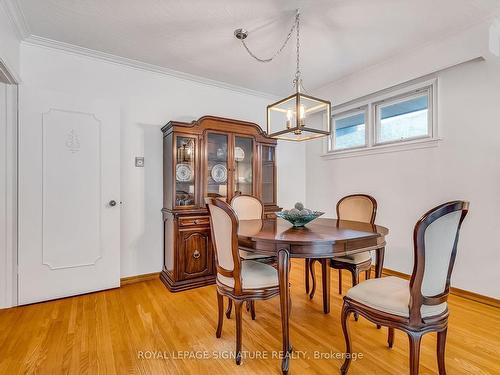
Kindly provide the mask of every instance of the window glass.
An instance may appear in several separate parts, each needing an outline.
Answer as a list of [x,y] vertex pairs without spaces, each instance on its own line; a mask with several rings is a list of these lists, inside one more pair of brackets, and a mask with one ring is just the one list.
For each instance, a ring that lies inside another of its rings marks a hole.
[[342,115],[337,118],[334,117],[335,141],[334,149],[343,149],[366,146],[366,128],[365,121],[366,115],[364,111],[342,116]]
[[377,142],[381,143],[420,137],[429,135],[428,112],[428,95],[427,94],[386,105],[380,104],[377,108],[378,123],[377,136]]

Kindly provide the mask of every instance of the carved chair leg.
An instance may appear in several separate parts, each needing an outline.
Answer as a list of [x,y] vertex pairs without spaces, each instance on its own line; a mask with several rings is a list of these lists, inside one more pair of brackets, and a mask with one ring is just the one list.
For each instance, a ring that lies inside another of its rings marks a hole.
[[249,312],[251,309],[251,301],[249,300],[245,302],[246,310]]
[[255,301],[251,300],[253,301],[250,301],[250,311],[252,320],[255,320],[256,318],[255,305]]
[[367,280],[371,278],[371,270],[369,267],[369,269],[365,271],[365,279]]
[[[356,269],[352,270],[352,285],[353,287],[359,284],[359,271],[356,267]],[[354,313],[355,322],[356,320],[357,322],[359,318],[357,313]]]
[[220,339],[222,331],[223,323],[223,313],[224,308],[223,297],[217,290],[218,315],[218,322],[216,334],[216,337]]
[[359,271],[360,270],[356,269],[352,271],[352,285],[353,287],[359,284]]
[[351,312],[347,307],[345,301],[342,308],[341,319],[341,323],[345,341],[346,346],[345,355],[345,359],[343,364],[341,368],[341,374],[346,375],[350,365],[352,352],[351,341],[348,323],[349,316]]
[[308,294],[310,290],[309,277],[309,267],[310,259],[305,258],[305,284],[306,294]]
[[422,335],[417,333],[409,334],[408,333],[410,347],[409,350],[410,356],[409,360],[410,370],[410,375],[418,375],[419,369],[420,346]]
[[341,296],[342,292],[342,271],[340,268],[338,271],[339,276],[338,277],[338,292]]
[[445,348],[447,332],[447,328],[445,328],[445,329],[437,334],[437,355],[438,365],[439,375],[446,375],[445,362]]
[[242,356],[241,350],[242,346],[242,301],[234,301],[235,306],[236,326],[236,364],[239,365],[241,364]]
[[391,348],[393,347],[394,339],[394,328],[390,327],[388,329],[388,347]]
[[313,299],[316,289],[316,284],[315,265],[316,259],[310,259],[309,265],[312,282],[312,286],[311,291],[309,296],[311,300],[312,299]]
[[232,301],[229,297],[228,299],[228,306],[225,314],[228,319],[231,317],[232,305]]

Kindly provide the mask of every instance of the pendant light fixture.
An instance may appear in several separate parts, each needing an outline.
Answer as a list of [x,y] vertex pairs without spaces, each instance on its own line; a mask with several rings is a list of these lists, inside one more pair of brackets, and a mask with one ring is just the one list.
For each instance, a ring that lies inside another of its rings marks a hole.
[[304,93],[300,68],[300,13],[297,8],[294,23],[283,44],[271,58],[265,59],[261,59],[251,52],[245,41],[248,36],[248,31],[240,28],[234,31],[235,37],[240,40],[249,55],[258,61],[264,63],[270,62],[284,50],[294,31],[296,31],[296,70],[293,84],[295,92],[291,95],[285,98],[267,106],[267,135],[273,138],[295,141],[302,141],[327,136],[331,134],[331,102],[313,97]]

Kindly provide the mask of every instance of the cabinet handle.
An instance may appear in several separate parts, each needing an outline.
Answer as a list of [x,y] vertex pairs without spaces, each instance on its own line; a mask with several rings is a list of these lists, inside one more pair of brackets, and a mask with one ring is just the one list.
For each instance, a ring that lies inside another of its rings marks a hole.
[[201,255],[199,251],[197,250],[196,249],[193,253],[193,258],[196,259],[200,258]]

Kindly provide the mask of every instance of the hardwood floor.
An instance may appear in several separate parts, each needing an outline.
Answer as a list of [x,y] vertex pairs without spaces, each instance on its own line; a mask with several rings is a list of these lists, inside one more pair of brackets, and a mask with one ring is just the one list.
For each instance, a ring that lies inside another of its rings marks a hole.
[[[240,367],[236,366],[232,358],[220,358],[235,349],[235,327],[234,316],[229,320],[225,319],[222,338],[216,339],[215,334],[217,319],[215,286],[171,294],[158,279],[124,286],[118,289],[0,311],[0,374],[208,374],[280,374],[280,361],[272,356],[281,349],[281,329],[278,299],[256,303],[257,320],[252,321],[248,313],[244,312],[243,333],[243,350],[247,352]],[[316,354],[343,353],[344,343],[339,321],[341,297],[332,292],[332,308],[329,316],[322,313],[321,288],[313,301],[309,301],[304,289],[303,262],[293,261],[291,277],[293,303],[290,329],[295,358],[291,363],[291,374],[315,374],[338,373],[342,360],[334,358],[315,359]],[[450,296],[450,321],[446,354],[448,374],[500,374],[498,355],[500,347],[500,309],[454,296]],[[403,333],[396,331],[394,349],[386,347],[387,329],[377,330],[374,325],[360,317],[359,322],[350,321],[354,351],[363,354],[363,358],[353,361],[349,374],[408,374],[408,340]],[[424,336],[420,364],[420,375],[438,373],[435,351],[436,334]],[[201,356],[206,355],[207,359],[188,358],[192,351]],[[336,286],[338,273],[333,272],[331,282]],[[346,291],[349,286],[348,277],[344,277]],[[254,358],[258,355],[269,357],[264,359]]]

